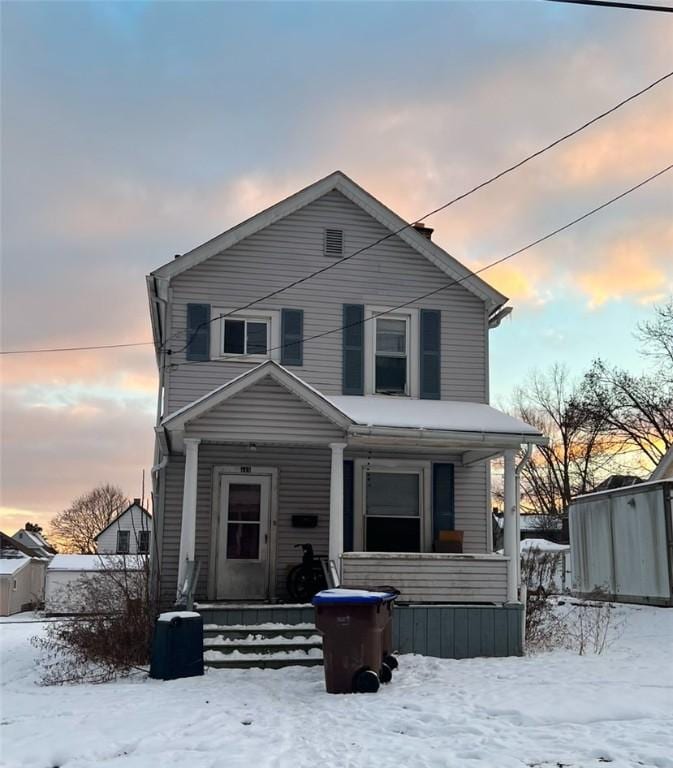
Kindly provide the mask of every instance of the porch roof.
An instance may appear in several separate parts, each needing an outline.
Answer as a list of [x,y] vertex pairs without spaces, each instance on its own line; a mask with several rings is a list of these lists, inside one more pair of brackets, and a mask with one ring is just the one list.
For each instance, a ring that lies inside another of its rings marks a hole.
[[545,444],[546,439],[538,429],[487,404],[461,401],[431,400],[377,396],[326,396],[275,361],[269,360],[244,373],[163,419],[161,426],[171,432],[181,433],[188,423],[267,377],[271,378],[297,396],[325,418],[359,440],[396,437],[425,441],[455,442],[472,445],[476,442],[494,446],[526,442]]

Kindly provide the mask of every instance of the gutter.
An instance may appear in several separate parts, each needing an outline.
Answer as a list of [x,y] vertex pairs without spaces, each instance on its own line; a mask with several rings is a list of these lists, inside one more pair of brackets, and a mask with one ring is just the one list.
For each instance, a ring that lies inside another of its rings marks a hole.
[[544,436],[527,433],[501,433],[481,431],[468,431],[397,427],[382,427],[355,425],[348,428],[348,434],[353,436],[388,437],[411,438],[420,440],[426,444],[430,440],[435,439],[443,441],[452,440],[456,442],[475,444],[491,444],[501,442],[503,447],[509,447],[514,442],[532,444],[547,444],[547,440]]
[[503,320],[511,314],[513,310],[513,307],[507,306],[493,312],[488,318],[488,328],[493,329],[497,328]]

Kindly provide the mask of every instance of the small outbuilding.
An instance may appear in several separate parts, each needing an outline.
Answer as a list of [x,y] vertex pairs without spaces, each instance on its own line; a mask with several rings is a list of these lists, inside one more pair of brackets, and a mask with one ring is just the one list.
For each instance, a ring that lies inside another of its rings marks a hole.
[[628,487],[618,488],[577,497],[571,504],[569,510],[573,592],[579,596],[633,603],[673,606],[673,523],[672,510],[673,480],[655,480]]
[[0,532],[0,616],[7,616],[37,607],[44,601],[44,585],[47,560],[32,556],[30,551],[12,537]]

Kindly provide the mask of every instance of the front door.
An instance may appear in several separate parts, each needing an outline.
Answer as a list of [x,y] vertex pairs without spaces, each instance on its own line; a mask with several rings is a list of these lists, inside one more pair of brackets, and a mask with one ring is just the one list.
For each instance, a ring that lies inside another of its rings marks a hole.
[[222,475],[220,482],[220,501],[218,535],[216,590],[218,599],[264,599],[268,597],[269,570],[269,531],[271,480],[270,476],[240,476]]

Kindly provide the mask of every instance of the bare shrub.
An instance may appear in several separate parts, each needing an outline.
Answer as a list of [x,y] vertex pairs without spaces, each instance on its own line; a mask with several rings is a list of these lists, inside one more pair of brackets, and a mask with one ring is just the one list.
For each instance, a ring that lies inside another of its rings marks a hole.
[[146,558],[128,557],[103,557],[100,570],[94,574],[81,577],[64,589],[63,605],[76,606],[79,611],[77,615],[66,616],[49,624],[43,636],[32,637],[31,643],[43,653],[38,663],[42,670],[42,683],[48,685],[79,682],[104,682],[127,674],[148,664],[154,616],[149,597],[149,570]]
[[[573,601],[565,615],[564,620],[566,626],[569,646],[582,655],[589,653],[601,654],[618,635],[622,627],[621,623],[614,622],[614,605],[606,600],[595,600]],[[594,598],[599,597],[599,593],[595,593]]]

